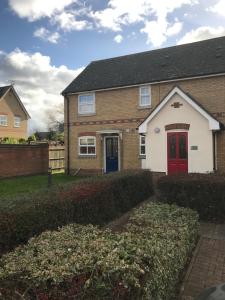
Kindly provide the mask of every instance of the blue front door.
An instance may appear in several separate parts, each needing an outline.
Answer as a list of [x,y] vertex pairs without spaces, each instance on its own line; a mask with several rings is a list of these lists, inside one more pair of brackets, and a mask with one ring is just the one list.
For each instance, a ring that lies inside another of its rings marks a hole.
[[106,137],[105,140],[105,144],[106,150],[105,148],[106,158],[106,172],[113,172],[118,171],[118,137]]

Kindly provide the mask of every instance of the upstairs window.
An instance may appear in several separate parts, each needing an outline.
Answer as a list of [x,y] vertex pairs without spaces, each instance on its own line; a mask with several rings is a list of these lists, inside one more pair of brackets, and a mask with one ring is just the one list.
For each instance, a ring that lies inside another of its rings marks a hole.
[[7,126],[8,124],[8,120],[7,115],[0,115],[0,126]]
[[21,118],[18,116],[14,116],[14,127],[20,127],[21,125]]
[[78,96],[78,113],[81,114],[85,114],[83,115],[90,114],[94,114],[95,112],[95,97],[94,93],[90,93],[92,94],[83,94]]
[[150,86],[141,86],[139,89],[139,97],[140,97],[139,101],[139,105],[142,107],[146,106],[150,106],[151,104],[151,90]]
[[82,136],[84,137],[79,137],[79,155],[84,156],[92,155],[96,155],[96,139],[95,137],[87,136]]
[[140,139],[140,148],[139,152],[140,156],[145,156],[146,154],[146,140],[145,136],[142,136],[141,134]]

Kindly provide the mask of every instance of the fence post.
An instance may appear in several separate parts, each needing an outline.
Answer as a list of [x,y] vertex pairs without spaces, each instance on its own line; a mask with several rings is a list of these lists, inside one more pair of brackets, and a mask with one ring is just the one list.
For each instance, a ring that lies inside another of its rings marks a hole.
[[51,187],[52,183],[52,170],[50,166],[48,169],[48,187]]

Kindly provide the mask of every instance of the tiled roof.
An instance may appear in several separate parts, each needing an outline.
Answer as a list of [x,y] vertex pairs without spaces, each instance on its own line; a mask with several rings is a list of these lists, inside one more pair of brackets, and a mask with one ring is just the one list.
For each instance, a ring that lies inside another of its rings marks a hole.
[[11,86],[2,86],[4,87],[0,87],[0,98],[4,95]]
[[91,62],[78,77],[74,79],[62,93],[63,94],[80,92],[105,89],[108,88],[128,86],[132,85],[172,80],[216,74],[225,73],[225,37],[220,37],[203,41],[166,48],[139,53]]

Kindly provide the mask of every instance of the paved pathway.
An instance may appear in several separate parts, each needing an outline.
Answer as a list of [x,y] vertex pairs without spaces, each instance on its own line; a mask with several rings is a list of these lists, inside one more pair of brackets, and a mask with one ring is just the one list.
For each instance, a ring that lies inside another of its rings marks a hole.
[[201,238],[200,239],[197,246],[182,286],[181,291],[180,300],[192,300],[204,290],[205,288],[220,284],[225,282],[225,224],[219,225],[208,223],[202,223],[200,227]]

